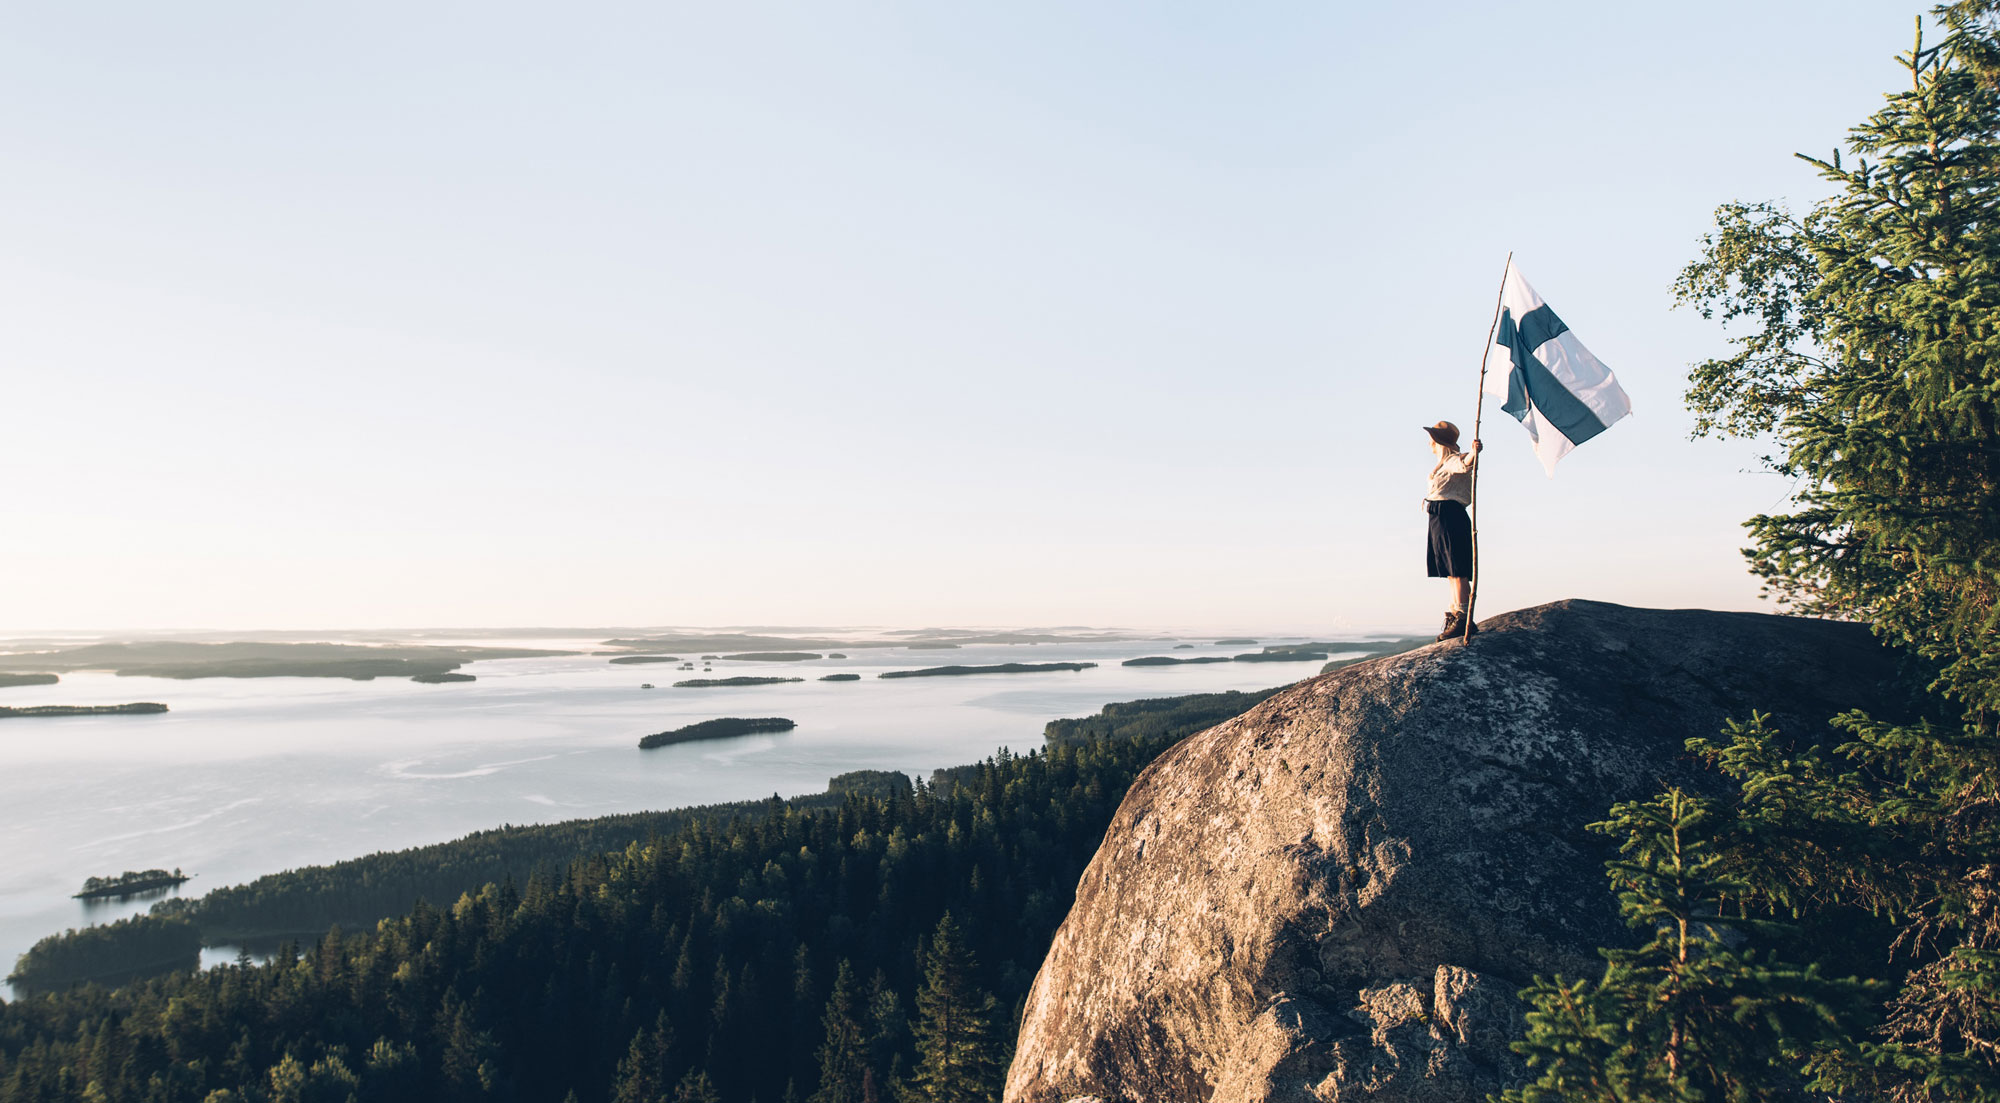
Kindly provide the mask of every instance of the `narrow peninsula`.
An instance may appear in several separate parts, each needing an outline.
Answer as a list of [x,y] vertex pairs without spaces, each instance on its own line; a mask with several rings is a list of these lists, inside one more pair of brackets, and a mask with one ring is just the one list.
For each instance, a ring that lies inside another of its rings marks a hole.
[[769,677],[737,676],[735,677],[706,679],[701,678],[678,681],[671,684],[676,688],[699,688],[752,686],[805,681],[798,677]]

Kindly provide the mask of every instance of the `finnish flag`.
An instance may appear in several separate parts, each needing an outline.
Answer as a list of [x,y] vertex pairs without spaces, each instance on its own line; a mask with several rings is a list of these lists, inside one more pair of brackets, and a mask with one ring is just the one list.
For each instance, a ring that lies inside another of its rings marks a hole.
[[1534,443],[1536,454],[1551,477],[1558,459],[1631,412],[1629,400],[1610,370],[1592,355],[1509,262],[1504,281],[1492,355],[1496,365],[1506,364],[1505,370],[1488,370],[1484,391],[1502,402],[1502,408],[1522,422]]

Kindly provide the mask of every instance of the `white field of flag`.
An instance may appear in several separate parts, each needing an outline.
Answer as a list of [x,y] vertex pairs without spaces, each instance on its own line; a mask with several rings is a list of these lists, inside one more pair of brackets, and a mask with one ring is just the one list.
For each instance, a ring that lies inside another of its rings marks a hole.
[[1491,356],[1495,366],[1486,374],[1484,393],[1501,401],[1502,408],[1522,422],[1547,473],[1552,477],[1556,463],[1566,454],[1631,412],[1630,401],[1609,369],[1590,353],[1510,263],[1506,272]]

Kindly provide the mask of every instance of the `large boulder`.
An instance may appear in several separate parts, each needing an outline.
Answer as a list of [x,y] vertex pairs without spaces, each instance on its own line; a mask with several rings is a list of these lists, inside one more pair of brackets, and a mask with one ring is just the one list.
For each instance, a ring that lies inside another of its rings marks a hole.
[[1140,775],[1119,809],[1031,990],[1004,1101],[1046,1103],[1089,1096],[1137,1102],[1475,1101],[1524,1075],[1506,1044],[1521,1033],[1519,991],[1535,974],[1596,974],[1597,947],[1630,942],[1602,872],[1613,842],[1586,830],[1616,800],[1648,796],[1669,785],[1719,792],[1719,779],[1686,756],[1683,742],[1759,709],[1793,732],[1821,731],[1824,719],[1850,707],[1887,707],[1891,661],[1859,625],[1755,614],[1637,609],[1570,600],[1493,618],[1469,645],[1454,641],[1345,668],[1292,686],[1241,717],[1182,741]]

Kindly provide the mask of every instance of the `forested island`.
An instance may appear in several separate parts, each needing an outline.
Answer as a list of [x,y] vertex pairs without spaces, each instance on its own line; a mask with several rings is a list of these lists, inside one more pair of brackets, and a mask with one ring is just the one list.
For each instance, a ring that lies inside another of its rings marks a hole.
[[[1175,701],[1150,702],[1148,735],[1134,740],[1115,730],[1024,756],[1004,753],[914,785],[896,774],[861,771],[832,780],[827,794],[477,833],[456,842],[293,871],[157,906],[153,915],[46,939],[23,957],[13,982],[44,997],[0,1006],[0,1052],[13,1091],[25,1098],[64,1097],[63,1078],[87,1069],[107,1098],[143,1098],[152,1083],[160,1100],[267,1099],[276,1083],[296,1097],[406,1101],[492,1097],[491,1084],[520,1100],[582,1099],[805,1100],[825,1085],[819,1057],[828,1037],[859,1039],[832,1089],[887,1100],[936,1045],[971,1043],[988,1078],[1004,1067],[1022,1000],[1081,874],[1132,777],[1170,743],[1221,718],[1212,694],[1181,714]],[[305,939],[278,946],[271,962],[192,971],[197,945],[272,934]],[[108,964],[147,958],[172,971],[116,990],[61,990]],[[1263,695],[1229,695],[1245,709]]]
[[627,655],[609,659],[611,664],[618,665],[630,665],[678,662],[678,658],[674,656],[654,655]]
[[795,721],[783,718],[717,718],[642,737],[637,744],[642,750],[686,742],[710,739],[726,738],[755,733],[790,731],[796,727]]
[[726,678],[704,679],[691,679],[679,681],[671,684],[677,688],[740,687],[805,681],[799,677],[775,677],[735,676]]
[[1255,639],[1245,638],[1229,638],[1216,641],[1215,646],[1252,646],[1260,642]]
[[190,879],[178,868],[171,871],[156,869],[141,871],[126,871],[114,877],[89,877],[83,882],[82,891],[73,895],[76,900],[130,895],[158,888],[169,887],[183,883]]
[[906,645],[909,650],[937,650],[960,649],[961,645],[955,642],[935,641],[910,642]]
[[41,685],[52,685],[59,683],[59,676],[51,673],[0,673],[0,688]]
[[1183,665],[1223,663],[1236,661],[1232,656],[1205,656],[1182,658],[1163,656],[1150,656],[1126,660],[1120,665],[1128,667]]
[[778,652],[757,652],[722,655],[722,659],[736,661],[781,662],[791,662],[817,660],[823,658],[822,654],[792,651],[780,651]]
[[417,683],[428,684],[466,683],[477,681],[477,676],[456,672],[440,672],[414,675],[410,680]]
[[857,681],[861,679],[861,675],[853,673],[837,673],[821,676],[818,680],[823,681],[834,682]]
[[951,676],[1004,673],[1027,673],[1061,671],[1078,671],[1093,668],[1098,664],[1087,662],[1057,662],[1040,664],[1009,663],[983,666],[948,666],[883,672],[877,676],[884,679],[937,676]]
[[155,714],[169,712],[167,704],[153,702],[136,702],[112,705],[69,706],[59,705],[15,707],[0,707],[0,718],[84,716],[91,715]]

